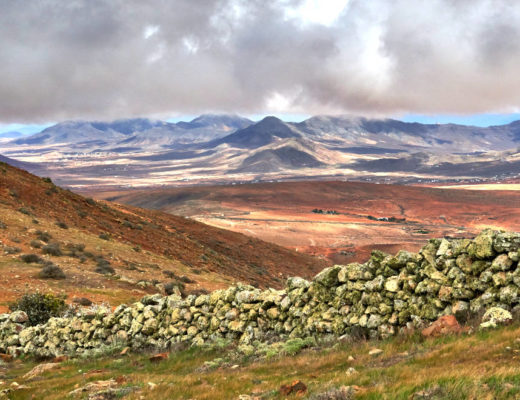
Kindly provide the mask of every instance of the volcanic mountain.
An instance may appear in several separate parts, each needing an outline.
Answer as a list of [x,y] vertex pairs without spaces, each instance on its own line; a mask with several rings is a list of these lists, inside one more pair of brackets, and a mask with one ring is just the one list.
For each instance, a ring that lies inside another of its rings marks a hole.
[[60,123],[37,134],[1,144],[2,154],[18,160],[36,162],[47,168],[48,174],[60,184],[79,188],[92,184],[107,187],[143,186],[186,183],[228,183],[232,181],[259,181],[302,179],[312,177],[327,180],[341,175],[352,179],[385,180],[388,176],[395,182],[403,183],[482,179],[499,180],[520,177],[520,121],[500,126],[481,127],[450,124],[425,124],[405,122],[392,119],[371,119],[348,116],[317,116],[298,123],[286,122],[271,116],[256,122],[234,115],[210,115],[203,115],[188,122],[174,123],[144,119],[121,120],[110,122],[96,122],[76,121]]

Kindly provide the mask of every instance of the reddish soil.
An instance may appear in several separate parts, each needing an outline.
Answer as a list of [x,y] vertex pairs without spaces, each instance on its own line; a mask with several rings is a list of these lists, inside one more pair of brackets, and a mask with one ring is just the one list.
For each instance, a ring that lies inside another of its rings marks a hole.
[[[86,243],[88,251],[101,252],[111,259],[117,273],[123,268],[126,275],[135,280],[151,280],[163,278],[162,272],[165,268],[194,277],[198,282],[197,288],[210,290],[237,280],[263,287],[269,286],[278,287],[283,286],[285,277],[297,275],[311,277],[328,265],[327,261],[238,233],[209,226],[193,220],[160,212],[95,201],[55,186],[52,182],[37,177],[1,162],[0,167],[0,222],[6,225],[0,232],[0,263],[3,275],[0,280],[0,304],[12,299],[17,293],[56,286],[56,291],[65,285],[68,296],[83,295],[82,286],[101,289],[103,299],[111,289],[125,292],[118,296],[124,299],[143,293],[141,289],[132,295],[136,288],[130,284],[105,277],[90,271],[76,260],[63,257],[56,259],[70,277],[61,285],[35,278],[39,266],[20,268],[19,255],[9,255],[1,250],[10,247],[20,247],[21,253],[38,252],[29,245],[37,230],[52,231],[53,238],[63,244],[67,242]],[[99,239],[98,234],[109,234],[109,241]],[[133,264],[140,265],[137,269],[128,267]],[[96,294],[91,293],[90,298],[96,299]]]
[[[417,250],[431,237],[454,236],[472,236],[485,227],[494,227],[520,231],[520,191],[480,191],[437,189],[433,188],[349,182],[312,182],[267,183],[226,186],[208,186],[173,188],[153,190],[131,190],[116,192],[92,193],[96,197],[191,217],[203,222],[244,233],[311,254],[326,256],[332,262],[364,261],[374,247],[393,254],[400,249]],[[313,208],[334,211],[339,214],[312,213]],[[375,218],[396,218],[394,222],[369,219],[369,215]]]

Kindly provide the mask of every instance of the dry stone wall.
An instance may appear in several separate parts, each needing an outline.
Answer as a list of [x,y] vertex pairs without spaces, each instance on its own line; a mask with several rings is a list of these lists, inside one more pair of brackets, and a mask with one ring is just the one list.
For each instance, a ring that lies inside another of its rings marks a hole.
[[325,269],[311,281],[296,277],[288,279],[285,290],[260,290],[251,286],[241,285],[203,295],[186,297],[151,295],[132,305],[121,305],[112,312],[103,308],[93,308],[69,318],[51,318],[46,324],[33,327],[27,326],[27,316],[22,312],[0,315],[0,351],[16,355],[29,354],[48,357],[65,354],[77,354],[103,346],[129,346],[137,350],[149,347],[165,349],[179,342],[186,342],[197,345],[220,338],[233,339],[246,346],[273,336],[284,338],[296,338],[368,334],[372,337],[387,337],[407,328],[423,325],[443,315],[461,315],[471,312],[478,313],[497,306],[510,311],[520,308],[520,269],[518,265],[520,257],[520,233],[486,230],[474,239],[433,239],[417,253],[401,251],[393,257],[376,250],[365,264],[338,265]]

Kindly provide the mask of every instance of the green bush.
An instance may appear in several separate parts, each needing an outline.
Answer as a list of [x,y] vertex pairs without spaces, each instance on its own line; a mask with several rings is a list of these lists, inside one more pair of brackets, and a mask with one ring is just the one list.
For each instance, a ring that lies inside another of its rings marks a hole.
[[62,221],[58,221],[54,224],[62,229],[68,229],[68,225],[64,222]]
[[51,243],[42,247],[42,250],[43,254],[48,254],[54,256],[61,256],[62,254],[60,247],[61,246],[57,243]]
[[49,264],[51,265],[47,265],[39,272],[38,277],[42,279],[52,279],[59,280],[64,279],[66,278],[65,274],[61,268],[53,264]]
[[9,304],[10,311],[18,311],[16,310],[24,311],[28,316],[29,320],[29,324],[33,326],[47,322],[52,317],[59,317],[63,315],[67,309],[64,298],[49,294],[34,293],[32,294],[26,294],[16,301]]
[[100,258],[99,258],[97,262],[97,266],[95,270],[95,272],[102,274],[114,274],[115,272],[114,268],[110,265],[110,262],[104,259]]
[[30,209],[25,207],[22,207],[18,209],[18,211],[26,215],[30,215],[32,214]]
[[106,241],[110,240],[110,235],[107,233],[101,233],[100,235],[99,233],[99,238],[103,240],[108,240]]
[[21,255],[20,258],[23,262],[28,263],[41,263],[42,261],[42,260],[38,255],[34,254],[23,254],[25,255]]
[[37,238],[41,241],[48,243],[52,237],[48,232],[44,232],[39,230],[37,231],[36,232]]

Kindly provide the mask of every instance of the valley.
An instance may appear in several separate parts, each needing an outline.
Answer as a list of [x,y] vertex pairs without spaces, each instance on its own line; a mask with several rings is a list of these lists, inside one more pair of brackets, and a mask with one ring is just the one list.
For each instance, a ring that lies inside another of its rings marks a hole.
[[185,187],[141,190],[131,189],[116,191],[89,191],[88,194],[97,198],[189,217],[210,225],[242,233],[338,263],[366,260],[372,249],[379,249],[392,254],[401,249],[416,251],[431,237],[470,237],[486,227],[515,230],[520,228],[520,192],[505,190],[481,191],[433,188],[420,186],[381,185],[370,183],[331,181],[297,182],[267,183]]

